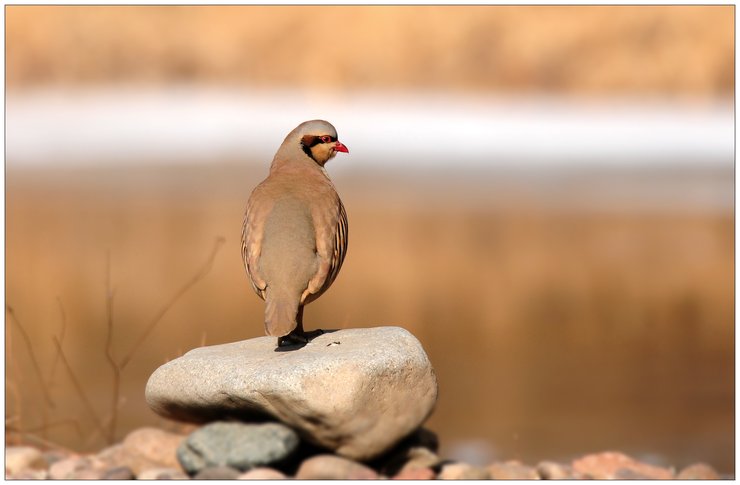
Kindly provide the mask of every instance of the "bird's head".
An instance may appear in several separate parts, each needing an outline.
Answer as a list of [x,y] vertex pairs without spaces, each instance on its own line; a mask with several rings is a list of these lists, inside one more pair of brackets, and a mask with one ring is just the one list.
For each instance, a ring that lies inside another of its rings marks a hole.
[[337,139],[336,129],[329,122],[321,120],[311,120],[303,123],[293,130],[286,140],[293,142],[297,141],[304,152],[317,163],[322,166],[339,152],[349,153],[348,148]]

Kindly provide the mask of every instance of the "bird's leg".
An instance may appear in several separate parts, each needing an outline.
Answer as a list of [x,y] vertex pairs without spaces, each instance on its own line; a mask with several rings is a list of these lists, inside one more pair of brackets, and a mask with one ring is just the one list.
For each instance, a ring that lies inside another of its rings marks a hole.
[[303,316],[303,305],[299,305],[296,317],[296,327],[288,335],[278,338],[278,347],[287,345],[305,344],[309,342],[304,333],[302,320]]
[[323,330],[319,329],[309,332],[304,331],[302,319],[303,319],[303,310],[304,306],[300,304],[296,318],[296,328],[288,335],[278,338],[278,347],[288,345],[305,344],[314,338],[324,333]]

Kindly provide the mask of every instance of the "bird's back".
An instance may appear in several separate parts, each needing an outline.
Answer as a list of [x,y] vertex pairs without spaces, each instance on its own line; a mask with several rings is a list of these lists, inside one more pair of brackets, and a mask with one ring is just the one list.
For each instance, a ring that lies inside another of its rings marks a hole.
[[303,199],[286,193],[284,196],[274,201],[274,205],[266,217],[262,242],[262,249],[258,264],[259,269],[269,288],[278,288],[296,298],[300,296],[317,270],[315,231],[310,208]]

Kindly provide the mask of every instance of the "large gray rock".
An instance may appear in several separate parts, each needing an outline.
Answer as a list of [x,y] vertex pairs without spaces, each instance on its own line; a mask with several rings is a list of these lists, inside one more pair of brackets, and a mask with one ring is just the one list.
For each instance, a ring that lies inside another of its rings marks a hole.
[[276,349],[276,338],[263,337],[227,344],[195,349],[157,369],[150,378],[146,388],[146,398],[149,405],[158,414],[174,419],[198,422],[235,418],[247,421],[271,416],[295,429],[307,440],[353,459],[368,460],[382,454],[423,423],[433,410],[437,397],[437,383],[433,369],[419,341],[407,331],[398,327],[380,327],[365,329],[347,329],[324,333],[300,349],[285,351]]
[[299,439],[295,431],[279,423],[251,424],[236,422],[214,422],[195,431],[178,447],[177,456],[184,469],[192,475],[196,474],[209,467],[227,466],[240,471],[245,471],[255,467],[283,462],[296,450],[299,444]]

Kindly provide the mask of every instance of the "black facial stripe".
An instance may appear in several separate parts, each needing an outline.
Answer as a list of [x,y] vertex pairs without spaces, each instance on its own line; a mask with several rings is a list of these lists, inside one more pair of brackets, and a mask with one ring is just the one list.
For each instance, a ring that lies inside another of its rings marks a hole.
[[[323,135],[319,136],[311,135],[304,135],[301,140],[302,145],[305,147],[310,148],[318,144],[323,143],[329,143],[336,142],[337,138],[330,135]],[[322,137],[328,137],[330,141],[326,142],[322,141]]]

